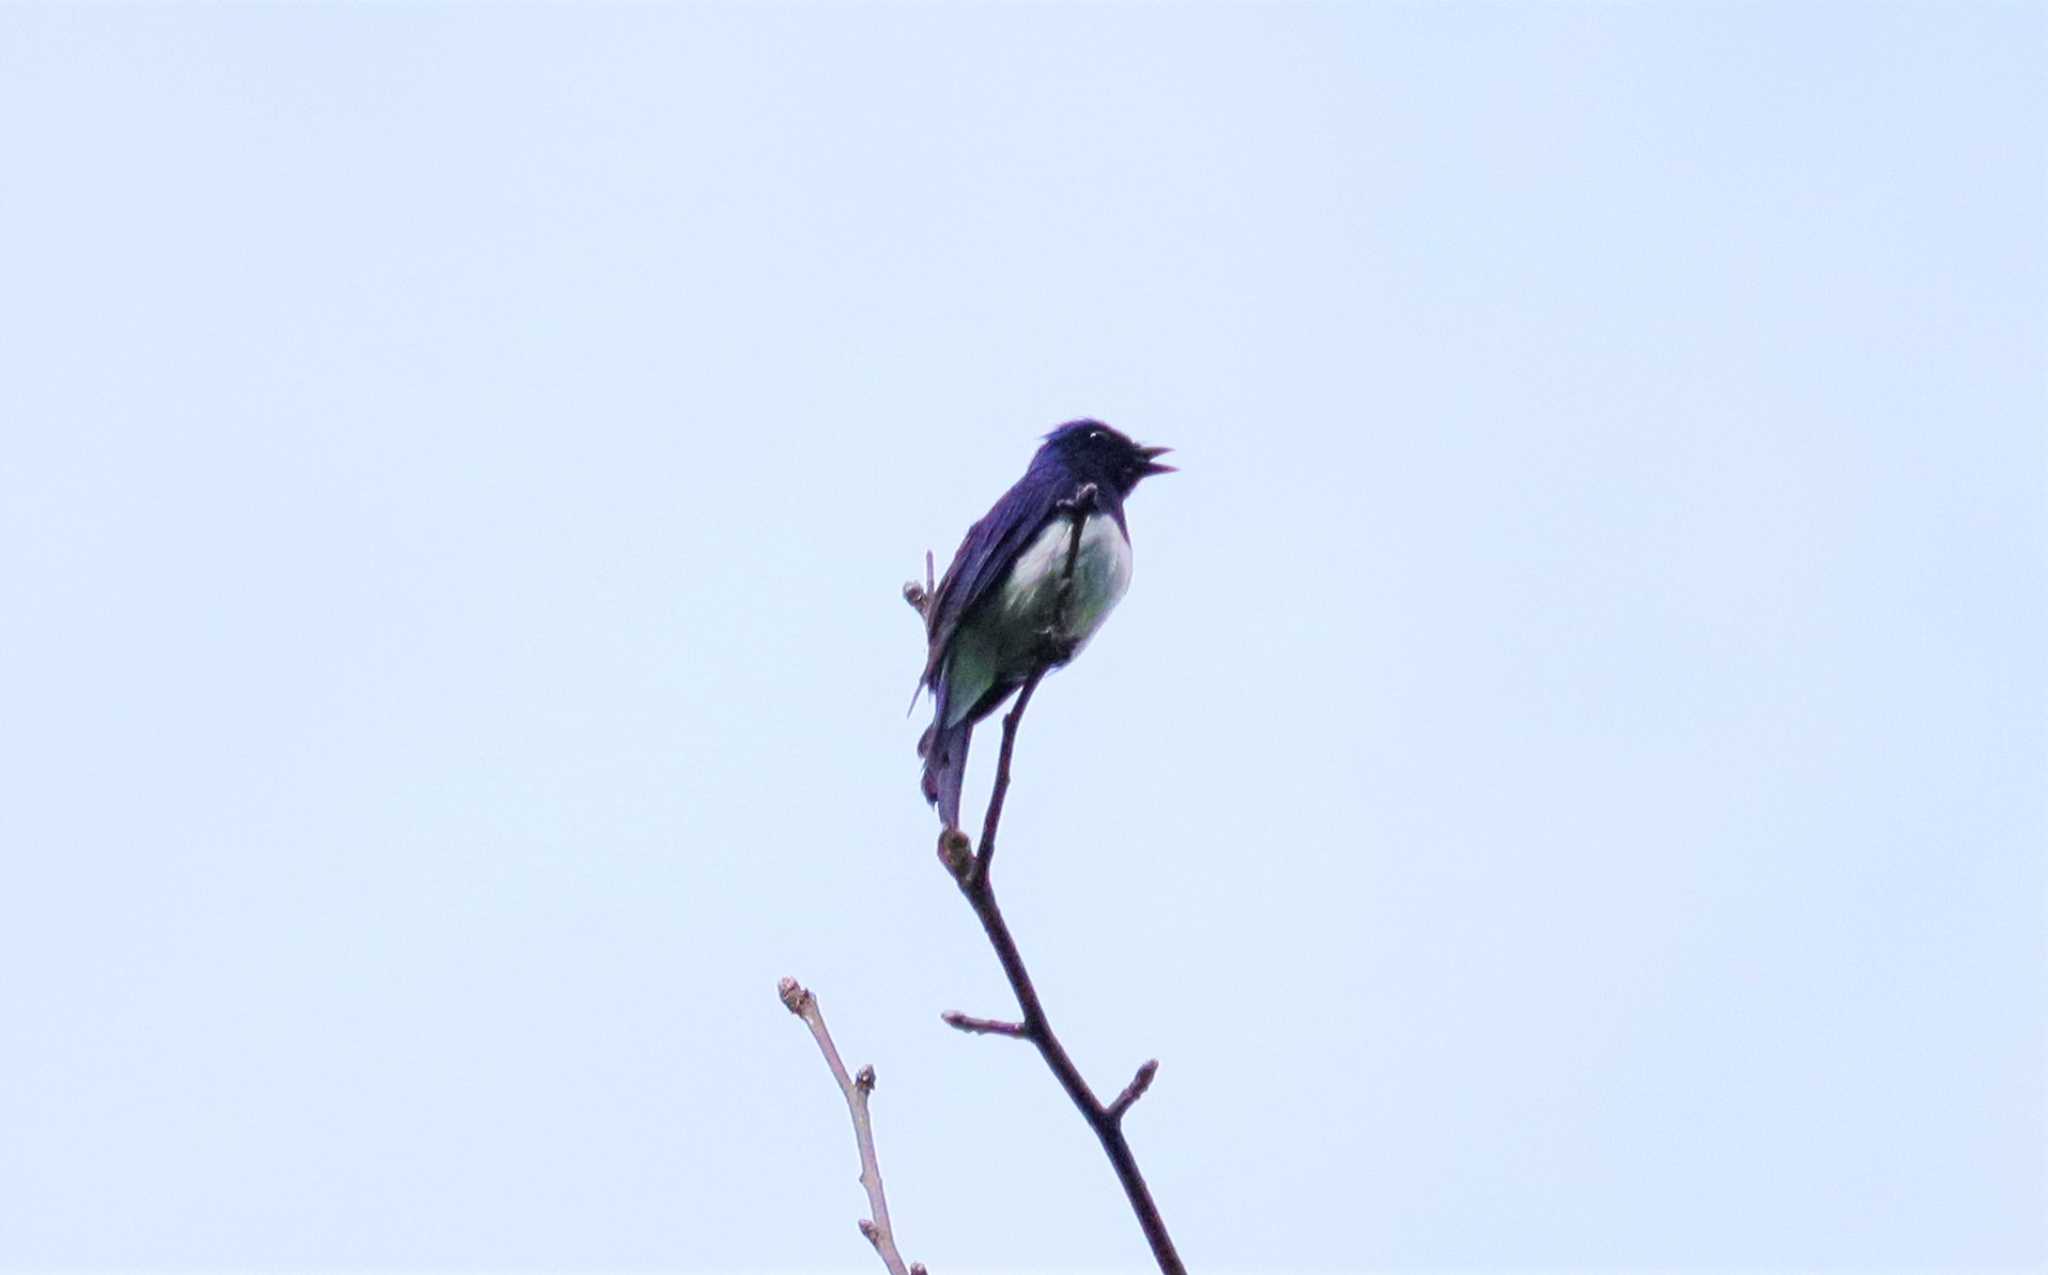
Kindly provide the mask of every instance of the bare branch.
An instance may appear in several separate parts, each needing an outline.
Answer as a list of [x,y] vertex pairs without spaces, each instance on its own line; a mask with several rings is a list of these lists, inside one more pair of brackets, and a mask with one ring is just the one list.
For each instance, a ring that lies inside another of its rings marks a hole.
[[1128,1110],[1150,1087],[1159,1067],[1158,1060],[1154,1059],[1141,1064],[1130,1083],[1107,1107],[1107,1114],[1113,1119],[1119,1121]]
[[[941,837],[941,857],[985,930],[1024,1016],[1015,1031],[997,1030],[989,1034],[1010,1035],[1030,1041],[1097,1136],[1116,1173],[1163,1275],[1184,1275],[1185,1270],[1123,1132],[1122,1116],[1150,1085],[1157,1069],[1156,1059],[1145,1064],[1114,1102],[1106,1107],[1092,1091],[1053,1030],[995,896],[991,874],[993,849],[1004,799],[1009,786],[1015,739],[1023,710],[1045,670],[1042,666],[1027,679],[1012,710],[1003,718],[1003,740],[979,853],[969,861],[962,846]],[[961,1030],[975,1030],[959,1020],[966,1016],[948,1014],[945,1021]]]
[[1027,1033],[1023,1024],[1006,1021],[973,1017],[956,1011],[947,1011],[941,1014],[942,1021],[953,1028],[967,1033],[1022,1037]]
[[873,1218],[859,1220],[859,1230],[872,1244],[891,1275],[906,1275],[924,1270],[919,1264],[907,1268],[894,1241],[873,1138],[868,1102],[877,1081],[872,1065],[862,1067],[857,1075],[850,1078],[825,1023],[815,996],[792,978],[781,979],[777,993],[789,1011],[801,1018],[810,1030],[846,1100],[853,1123],[862,1168],[860,1181],[867,1193]]
[[1015,704],[1003,719],[1003,731],[996,776],[985,816],[982,837],[975,859],[975,878],[986,879],[992,865],[996,835],[1010,783],[1010,771],[1016,733],[1021,717],[1037,687],[1049,670],[1042,666],[1034,669],[1020,688]]

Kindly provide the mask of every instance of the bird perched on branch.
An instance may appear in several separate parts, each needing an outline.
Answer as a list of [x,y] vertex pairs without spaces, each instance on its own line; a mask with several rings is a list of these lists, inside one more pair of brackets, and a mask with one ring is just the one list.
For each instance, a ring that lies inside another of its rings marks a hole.
[[919,742],[925,797],[937,806],[944,827],[956,828],[969,744],[974,724],[993,713],[1033,672],[1064,665],[1090,639],[1128,587],[1133,563],[1123,501],[1144,477],[1174,471],[1156,460],[1170,448],[1144,447],[1099,421],[1083,418],[1049,432],[1023,477],[967,532],[948,569],[923,606],[929,642],[927,663],[920,684],[934,692],[934,720]]

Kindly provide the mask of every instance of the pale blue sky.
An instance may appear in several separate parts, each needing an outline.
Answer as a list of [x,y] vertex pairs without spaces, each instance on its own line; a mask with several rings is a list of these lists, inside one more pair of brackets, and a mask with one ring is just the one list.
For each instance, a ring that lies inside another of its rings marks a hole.
[[1085,413],[1176,449],[1184,470],[1134,498],[1135,586],[1084,660],[1046,685],[1024,738],[1000,881],[1055,1018],[1099,1087],[1164,1060],[1130,1131],[1183,1250],[1198,1268],[1668,1265],[2015,1266],[2048,1262],[2048,453],[2048,12],[2040,6],[355,6],[0,7],[0,769],[0,1266],[863,1267],[845,1113],[775,979],[812,984],[852,1060],[876,1063],[883,1159],[905,1248],[941,1273],[979,1265],[1143,1265],[1139,1238],[1089,1136],[1027,1049],[947,1032],[937,1012],[1008,1008],[994,960],[933,857],[904,707],[923,649],[896,589],[1020,473],[1040,431]]

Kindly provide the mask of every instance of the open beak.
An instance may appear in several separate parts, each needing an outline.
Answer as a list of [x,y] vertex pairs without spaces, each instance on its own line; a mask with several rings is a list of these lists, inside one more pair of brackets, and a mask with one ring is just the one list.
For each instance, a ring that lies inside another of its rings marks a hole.
[[1172,451],[1170,447],[1157,446],[1139,448],[1139,454],[1147,462],[1142,471],[1143,476],[1177,472],[1177,467],[1159,463],[1156,458]]

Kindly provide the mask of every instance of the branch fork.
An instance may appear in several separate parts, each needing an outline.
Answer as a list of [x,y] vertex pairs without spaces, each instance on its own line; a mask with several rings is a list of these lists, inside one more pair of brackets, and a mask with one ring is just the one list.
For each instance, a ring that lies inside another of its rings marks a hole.
[[1034,1046],[1098,1138],[1117,1175],[1162,1272],[1166,1275],[1182,1275],[1185,1271],[1124,1134],[1122,1120],[1155,1079],[1159,1063],[1152,1059],[1140,1066],[1127,1086],[1107,1105],[1098,1098],[1068,1054],[1051,1025],[996,899],[991,874],[996,835],[1009,784],[1017,728],[1030,697],[1047,670],[1041,668],[1027,678],[1012,709],[1003,717],[1003,738],[980,847],[971,858],[965,853],[965,835],[951,828],[941,838],[941,858],[990,940],[1023,1014],[1017,1022],[946,1012],[941,1019],[960,1032],[1024,1039]]

